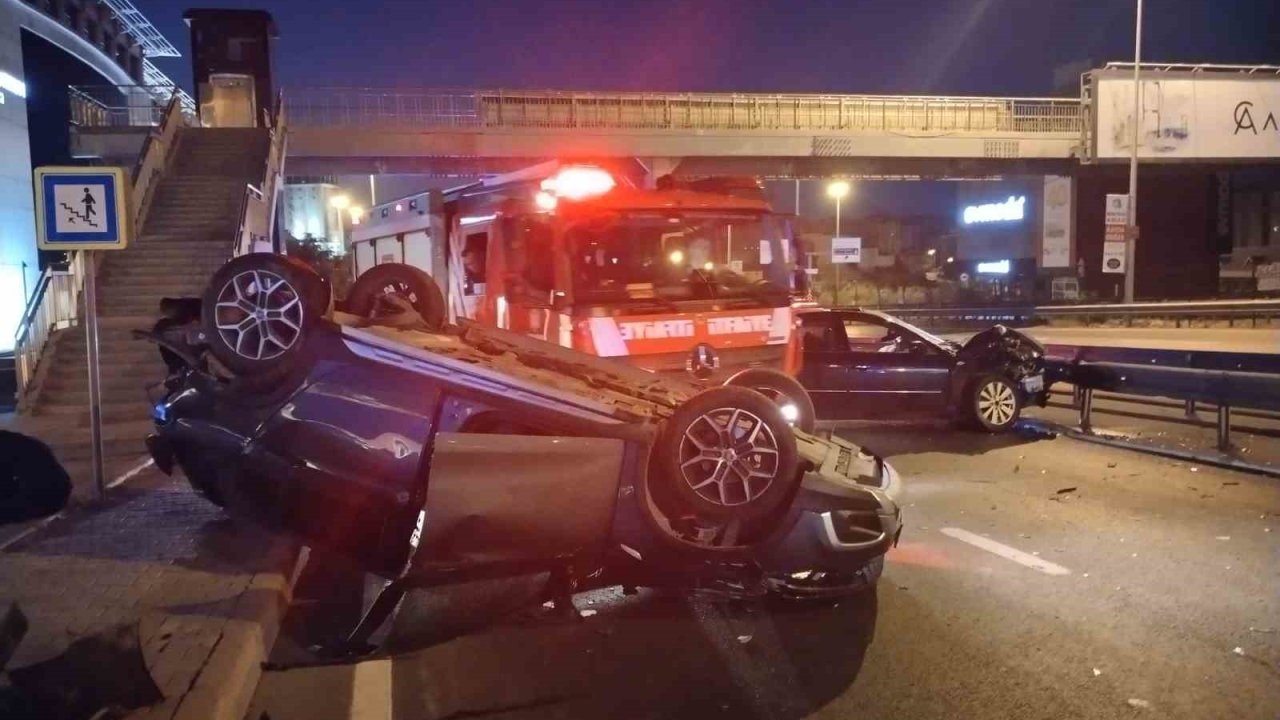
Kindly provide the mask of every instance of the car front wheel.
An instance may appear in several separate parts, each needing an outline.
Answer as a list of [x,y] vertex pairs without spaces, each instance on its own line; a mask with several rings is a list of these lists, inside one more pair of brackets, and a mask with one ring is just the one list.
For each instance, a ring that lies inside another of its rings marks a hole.
[[1025,401],[1018,388],[1009,379],[995,375],[988,375],[980,378],[973,384],[973,389],[970,395],[970,413],[980,428],[993,433],[1006,431],[1014,425],[1020,416]]

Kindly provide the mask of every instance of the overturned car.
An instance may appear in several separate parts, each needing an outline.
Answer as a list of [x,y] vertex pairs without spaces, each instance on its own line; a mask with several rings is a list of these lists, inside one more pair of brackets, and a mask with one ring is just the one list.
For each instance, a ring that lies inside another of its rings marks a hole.
[[405,589],[538,572],[550,572],[549,596],[611,585],[685,587],[737,597],[777,593],[794,597],[838,596],[873,583],[901,530],[897,476],[886,463],[841,440],[816,437],[792,428],[772,399],[745,387],[695,385],[493,328],[444,326],[437,288],[424,273],[414,287],[353,288],[347,312],[333,311],[329,289],[304,265],[280,256],[257,254],[234,258],[214,275],[203,298],[171,302],[167,318],[145,336],[159,344],[172,373],[154,403],[155,432],[147,442],[157,465],[168,473],[178,466],[197,490],[235,515],[254,519],[355,559],[363,568],[392,580],[350,640],[358,645],[387,618]]

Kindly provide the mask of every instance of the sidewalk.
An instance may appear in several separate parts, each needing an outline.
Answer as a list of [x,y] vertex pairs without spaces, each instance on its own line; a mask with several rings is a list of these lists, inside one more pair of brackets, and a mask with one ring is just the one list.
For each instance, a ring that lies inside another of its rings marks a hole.
[[[30,629],[7,668],[19,686],[23,677],[40,679],[44,687],[80,689],[80,706],[110,702],[129,704],[124,698],[164,699],[129,716],[143,718],[242,718],[276,634],[298,556],[297,546],[258,530],[234,523],[218,508],[197,496],[183,481],[173,481],[151,467],[128,484],[112,490],[106,506],[74,509],[0,552],[0,608],[15,601],[30,621]],[[122,661],[109,668],[87,658],[101,658],[104,645]],[[141,681],[128,688],[130,663],[146,670]],[[89,674],[76,667],[101,668]]]

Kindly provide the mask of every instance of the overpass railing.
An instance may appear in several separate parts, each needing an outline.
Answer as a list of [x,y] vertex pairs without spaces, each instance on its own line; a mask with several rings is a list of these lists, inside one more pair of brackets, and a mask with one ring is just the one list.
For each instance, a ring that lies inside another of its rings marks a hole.
[[718,130],[965,132],[997,132],[1078,134],[1081,130],[1081,105],[1078,99],[788,94],[566,92],[553,91],[459,90],[406,90],[367,88],[316,87],[291,89],[285,98],[294,127],[360,127],[394,129],[459,128]]
[[174,86],[145,85],[124,86],[120,85],[93,85],[89,86],[72,86],[68,88],[71,125],[82,128],[117,127],[153,127],[161,124],[171,100],[177,96],[182,114],[187,122],[191,123],[195,115],[195,109],[190,97]]

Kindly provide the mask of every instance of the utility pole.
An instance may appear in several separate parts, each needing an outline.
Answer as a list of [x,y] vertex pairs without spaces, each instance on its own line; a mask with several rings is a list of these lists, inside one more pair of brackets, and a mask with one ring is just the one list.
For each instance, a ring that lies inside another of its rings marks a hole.
[[1128,199],[1128,226],[1126,234],[1125,255],[1126,267],[1124,293],[1124,302],[1133,303],[1135,299],[1136,247],[1138,239],[1137,208],[1138,153],[1141,119],[1141,81],[1140,76],[1143,0],[1136,0],[1136,19],[1134,65],[1134,95]]

